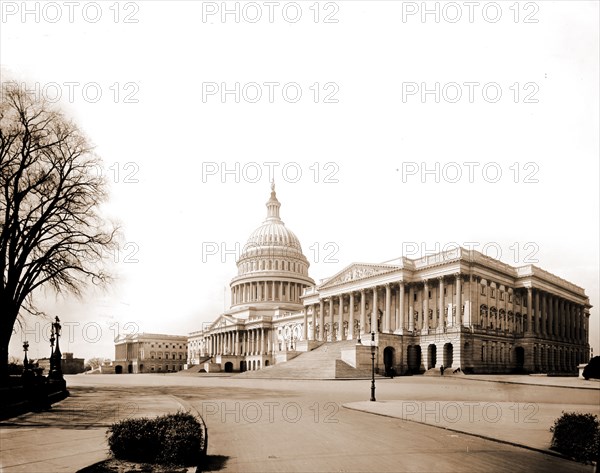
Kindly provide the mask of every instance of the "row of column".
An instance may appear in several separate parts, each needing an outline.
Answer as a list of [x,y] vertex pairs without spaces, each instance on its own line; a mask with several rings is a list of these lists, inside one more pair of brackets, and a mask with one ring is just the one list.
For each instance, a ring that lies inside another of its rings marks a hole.
[[586,358],[587,353],[582,350],[574,348],[561,347],[545,344],[535,344],[533,348],[533,355],[534,371],[575,371],[578,364],[587,362],[589,358]]
[[[525,331],[527,335],[532,335],[576,343],[586,343],[589,320],[584,306],[533,288],[526,289],[526,297],[515,298],[510,302],[504,297],[503,317],[495,316],[499,327],[492,327],[490,302],[498,302],[498,298],[491,298],[489,286],[482,297],[479,277],[468,278],[465,282],[460,274],[456,274],[450,284],[449,299],[444,292],[448,284],[445,277],[437,277],[437,284],[428,279],[419,284],[411,283],[388,284],[345,294],[333,296],[312,305],[312,331],[308,331],[308,318],[305,310],[304,317],[304,338],[322,340],[343,340],[344,304],[348,300],[348,339],[354,338],[355,313],[355,300],[360,301],[359,324],[360,335],[371,331],[402,334],[405,330],[427,334],[431,330],[463,325],[513,331]],[[430,309],[430,303],[436,299],[430,296],[430,291],[437,286],[437,307]],[[367,298],[371,300],[370,321],[367,321],[366,305]],[[337,324],[337,332],[332,339],[332,327]],[[522,313],[523,320],[519,321],[515,311]],[[422,291],[420,298],[415,297],[416,291]],[[325,335],[326,323],[330,331]],[[380,305],[384,307],[380,318]],[[477,309],[472,310],[471,300]],[[383,305],[378,302],[383,295]],[[512,311],[512,321],[508,318]],[[483,303],[487,309],[482,311]],[[419,304],[421,310],[416,310]],[[463,283],[465,288],[463,296]]]
[[[490,294],[492,287],[480,285],[480,277],[473,277],[481,289],[470,295],[474,298],[474,305],[480,309],[472,313],[472,324],[476,327],[506,330],[520,333],[524,332],[529,336],[534,336],[578,343],[585,343],[587,339],[587,318],[585,306],[558,297],[552,294],[533,288],[514,290],[512,301],[508,297],[500,298],[501,292],[499,288],[493,298]],[[496,309],[495,326],[493,320],[495,315],[491,312]],[[511,296],[507,291],[505,296]],[[565,331],[565,335],[560,334]]]
[[271,337],[272,330],[265,328],[257,328],[243,331],[238,330],[212,334],[205,337],[205,343],[204,348],[205,352],[205,356],[228,355],[238,356],[259,355],[264,355],[272,352],[274,347]]
[[[419,299],[422,304],[421,311],[416,310],[415,284],[388,284],[330,297],[326,300],[321,299],[318,304],[312,304],[312,323],[313,331],[306,334],[309,339],[325,341],[325,324],[329,324],[330,329],[327,338],[331,340],[331,328],[337,323],[338,329],[334,339],[339,340],[343,339],[344,301],[348,299],[348,330],[347,339],[354,339],[355,311],[355,303],[357,299],[360,303],[359,316],[359,329],[361,334],[372,331],[387,333],[402,333],[406,328],[410,333],[419,330],[423,334],[434,328],[463,324],[462,281],[461,275],[457,274],[453,285],[457,292],[452,298],[445,312],[444,277],[438,278],[438,289],[439,299],[437,315],[433,317],[433,311],[429,309],[429,299],[430,281],[426,280],[422,282],[423,297]],[[370,315],[370,320],[367,322],[367,298],[371,300]],[[328,321],[325,320],[325,306],[326,302],[328,307]],[[305,311],[305,333],[308,320]],[[382,317],[380,317],[380,305],[383,305]],[[384,303],[379,303],[381,295]],[[460,307],[461,311],[456,311],[456,307]]]
[[231,289],[231,305],[244,304],[244,303],[257,302],[278,301],[299,303],[299,298],[304,287],[302,284],[288,281],[258,281],[238,284]]
[[527,328],[526,332],[546,338],[559,339],[565,341],[583,343],[587,342],[588,325],[589,321],[584,306],[534,288],[527,288],[527,307],[532,309],[527,311]]

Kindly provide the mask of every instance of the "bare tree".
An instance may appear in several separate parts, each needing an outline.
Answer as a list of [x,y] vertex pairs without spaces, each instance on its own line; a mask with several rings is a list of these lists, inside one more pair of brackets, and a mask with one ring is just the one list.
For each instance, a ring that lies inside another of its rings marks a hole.
[[103,364],[104,360],[104,358],[100,357],[92,357],[86,361],[86,370],[88,366],[91,370],[99,368]]
[[36,306],[34,299],[35,292],[47,287],[59,293],[68,292],[79,295],[87,282],[102,286],[111,279],[102,267],[103,256],[116,245],[117,227],[105,222],[98,213],[99,206],[107,197],[106,182],[99,171],[101,161],[94,153],[90,143],[77,126],[43,100],[39,100],[30,92],[12,82],[2,82],[0,93],[0,358],[0,377],[7,373],[8,349],[15,322],[25,314],[44,315]]

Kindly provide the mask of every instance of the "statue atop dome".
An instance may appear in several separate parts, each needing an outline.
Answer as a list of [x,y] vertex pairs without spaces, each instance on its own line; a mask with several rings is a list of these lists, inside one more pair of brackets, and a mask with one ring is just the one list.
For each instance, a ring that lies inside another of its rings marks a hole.
[[280,205],[281,205],[276,196],[274,178],[271,182],[271,193],[270,198],[266,204],[268,210],[266,222],[271,221],[275,221],[283,224],[280,219],[279,212]]

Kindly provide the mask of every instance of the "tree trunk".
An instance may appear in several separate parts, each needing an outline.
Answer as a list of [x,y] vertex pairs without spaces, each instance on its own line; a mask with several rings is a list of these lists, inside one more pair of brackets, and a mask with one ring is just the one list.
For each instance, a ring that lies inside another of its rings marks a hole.
[[[10,340],[13,333],[13,329],[19,312],[12,301],[9,302],[0,297],[0,311],[2,314],[0,318],[0,380],[4,380],[9,376],[8,375],[8,369],[9,347]],[[4,381],[1,383],[5,385]]]

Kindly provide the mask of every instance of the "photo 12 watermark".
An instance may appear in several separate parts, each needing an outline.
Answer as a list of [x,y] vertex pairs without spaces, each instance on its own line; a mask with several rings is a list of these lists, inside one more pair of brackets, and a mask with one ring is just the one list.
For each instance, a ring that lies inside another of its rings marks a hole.
[[87,164],[90,175],[99,178],[106,178],[111,182],[117,184],[136,184],[140,182],[139,177],[140,166],[137,162],[129,161],[124,163],[114,162],[107,166],[96,163]]
[[460,2],[450,1],[441,2],[425,1],[418,2],[412,1],[402,1],[401,6],[401,23],[444,23],[448,24],[483,23],[493,24],[503,22],[530,24],[539,23],[540,5],[535,2],[510,1],[494,2],[464,1]]
[[464,401],[401,401],[401,418],[422,423],[445,425],[446,424],[455,424],[459,422],[496,424],[510,422],[514,424],[536,424],[540,422],[537,416],[539,412],[539,406],[535,403],[474,402]]
[[430,256],[437,256],[440,262],[455,261],[460,255],[461,248],[467,251],[476,251],[482,254],[483,256],[497,260],[507,260],[515,264],[535,264],[540,262],[537,256],[540,250],[538,243],[531,241],[522,242],[516,241],[512,242],[508,245],[493,241],[477,241],[447,242],[403,241],[401,247],[401,256],[409,258],[427,258]]
[[241,2],[212,2],[202,2],[202,14],[201,19],[202,23],[241,23],[246,24],[285,23],[289,24],[306,23],[337,24],[339,20],[340,5],[336,2],[287,2],[269,1],[257,2],[253,1]]
[[316,402],[306,406],[294,401],[287,402],[269,401],[258,402],[252,401],[247,402],[231,401],[202,401],[200,408],[201,415],[208,423],[215,421],[223,423],[252,424],[263,422],[271,423],[280,422],[295,424],[303,420],[317,424],[326,423],[338,423],[340,419],[336,418],[340,409],[340,404],[331,401],[322,403]]
[[[60,408],[60,421],[79,426],[98,426],[98,424],[107,426],[117,421],[135,417],[138,413],[140,409],[138,404],[134,402],[115,403],[108,401],[97,403],[86,403],[68,402]],[[36,424],[47,424],[45,423],[56,421],[57,412],[50,410],[45,412],[35,412],[30,415],[31,423]]]
[[[95,321],[82,322],[76,321],[61,321],[61,342],[71,344],[81,341],[92,344],[100,342],[103,338],[107,337],[111,340],[116,340],[122,336],[131,336],[140,333],[140,326],[135,322],[107,322],[103,325]],[[52,335],[52,322],[43,322],[37,321],[31,326],[21,327],[17,325],[13,328],[13,335],[20,335],[21,342],[27,341],[37,343],[45,342],[50,343]]]
[[459,163],[454,161],[444,162],[437,161],[429,162],[404,161],[396,171],[401,173],[402,183],[420,182],[424,184],[435,183],[447,183],[451,184],[464,183],[484,183],[495,184],[503,181],[518,184],[536,184],[540,182],[539,177],[540,165],[536,162],[530,161],[523,163],[519,162],[507,163],[502,164],[495,161],[482,162],[472,161]]
[[134,24],[139,22],[140,3],[129,1],[110,1],[90,2],[68,1],[2,1],[0,7],[1,23],[47,23],[51,24],[80,23],[92,24],[101,23],[113,23]]
[[71,104],[79,102],[83,102],[88,104],[105,103],[110,103],[135,104],[139,103],[139,83],[134,81],[100,83],[95,81],[84,82],[76,81],[64,81],[62,82],[50,81],[49,82],[19,83],[13,82],[8,85],[22,90],[32,95],[36,102],[44,101],[51,104],[62,102]]
[[244,83],[238,82],[229,83],[223,82],[202,82],[201,87],[202,103],[248,103],[252,104],[261,103],[289,103],[293,104],[301,102],[306,103],[315,103],[334,104],[339,103],[339,96],[340,86],[335,82],[318,82],[303,84],[296,82],[281,83],[276,81],[260,82],[248,82]]
[[335,184],[340,183],[338,175],[340,167],[337,162],[329,161],[324,163],[314,162],[309,165],[293,161],[283,162],[276,162],[272,161],[259,163],[254,161],[248,162],[227,162],[203,161],[202,166],[201,177],[202,183],[219,180],[223,183],[256,183],[261,182],[268,183],[281,181],[293,184],[306,180],[314,183]]
[[[261,245],[252,243],[243,245],[240,241],[230,242],[204,241],[201,245],[202,264],[217,261],[226,264],[239,262],[244,270],[248,272],[265,270],[298,271],[303,263],[298,260],[300,254],[298,249],[283,245],[274,246],[269,244]],[[314,242],[308,248],[311,257],[309,261],[313,263],[339,263],[338,255],[341,247],[335,242],[329,242]],[[260,257],[261,261],[244,262],[240,260],[242,256],[255,258]]]
[[475,81],[468,81],[463,83],[453,82],[442,83],[438,82],[431,83],[423,82],[402,82],[402,103],[449,103],[453,104],[460,103],[488,103],[495,104],[501,102],[532,104],[536,104],[540,102],[538,95],[541,87],[535,82],[522,83],[518,82],[503,85],[497,82],[491,82],[483,83]]

